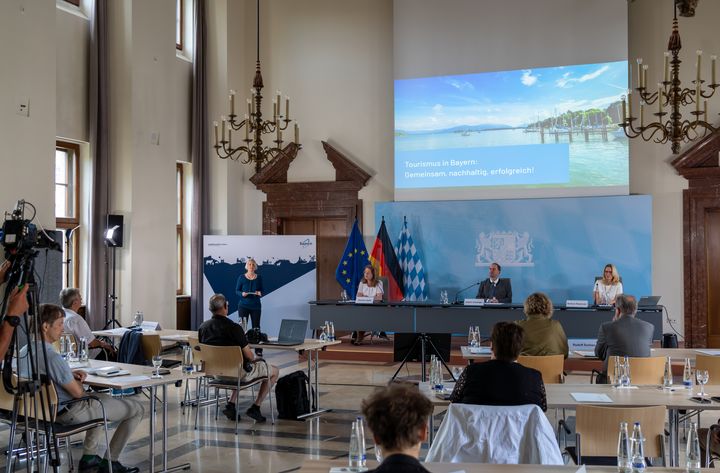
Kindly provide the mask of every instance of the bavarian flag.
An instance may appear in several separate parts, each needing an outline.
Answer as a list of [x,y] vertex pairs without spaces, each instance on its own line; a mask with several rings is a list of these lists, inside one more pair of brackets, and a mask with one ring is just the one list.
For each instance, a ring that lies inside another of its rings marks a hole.
[[387,232],[384,216],[371,252],[370,259],[376,272],[377,277],[383,277],[387,278],[389,287],[383,289],[388,295],[388,301],[399,301],[403,299],[403,272],[399,262],[392,243]]
[[355,299],[360,281],[363,279],[364,268],[370,263],[368,253],[361,233],[359,230],[357,218],[355,221],[344,252],[336,270],[336,279],[342,287],[347,293],[349,299]]

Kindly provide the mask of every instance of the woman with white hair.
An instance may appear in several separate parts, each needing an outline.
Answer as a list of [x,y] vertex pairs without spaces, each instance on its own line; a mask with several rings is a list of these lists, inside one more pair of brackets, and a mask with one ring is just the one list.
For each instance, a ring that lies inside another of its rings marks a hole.
[[[239,297],[238,310],[238,315],[240,319],[250,317],[252,328],[260,328],[261,308],[261,299],[263,292],[262,277],[256,272],[258,267],[256,262],[253,258],[249,258],[245,265],[246,273],[240,276],[237,281],[236,288],[236,293]],[[263,352],[260,348],[255,351],[259,355]]]

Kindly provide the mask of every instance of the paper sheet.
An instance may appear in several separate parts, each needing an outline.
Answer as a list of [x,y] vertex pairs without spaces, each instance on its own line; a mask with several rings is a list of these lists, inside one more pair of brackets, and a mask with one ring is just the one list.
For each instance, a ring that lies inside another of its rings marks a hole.
[[705,349],[701,350],[695,350],[699,353],[707,355],[716,356],[720,355],[720,350],[716,349]]
[[121,327],[117,328],[116,328],[104,331],[104,332],[108,332],[113,335],[118,335],[120,336],[125,334],[125,333],[130,330],[128,328]]
[[472,354],[485,354],[489,355],[492,353],[490,347],[469,347],[469,352]]
[[599,393],[571,393],[571,396],[578,402],[587,402],[608,403],[612,403],[613,401],[610,397],[605,394]]
[[576,473],[586,473],[586,469],[585,465],[581,465],[576,471]]
[[595,357],[595,353],[592,351],[576,350],[572,352],[583,357],[590,357],[594,358]]
[[152,379],[148,376],[141,375],[137,376],[119,376],[113,379],[120,381],[131,383],[141,381],[146,381]]

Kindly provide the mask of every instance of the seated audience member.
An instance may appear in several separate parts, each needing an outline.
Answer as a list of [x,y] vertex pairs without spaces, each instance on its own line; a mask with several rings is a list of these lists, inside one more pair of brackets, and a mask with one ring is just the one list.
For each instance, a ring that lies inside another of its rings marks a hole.
[[508,278],[500,278],[501,267],[498,263],[494,262],[490,264],[488,275],[490,276],[481,283],[476,298],[483,299],[493,303],[512,303],[512,293],[511,280]]
[[[247,409],[246,414],[259,423],[265,422],[266,418],[260,413],[260,407],[263,401],[278,378],[279,371],[276,366],[268,365],[266,361],[260,358],[256,358],[250,348],[244,331],[241,326],[228,318],[228,302],[223,294],[214,294],[209,301],[209,309],[213,315],[211,319],[202,323],[198,330],[199,342],[203,344],[219,346],[239,346],[242,350],[245,371],[245,375],[242,379],[247,382],[259,378],[268,378],[260,384],[256,399],[253,405]],[[235,403],[238,393],[234,391],[223,412],[227,418],[234,421],[236,417],[236,410]]]
[[[96,338],[93,334],[86,320],[77,312],[82,305],[82,297],[79,290],[75,288],[66,288],[61,291],[60,296],[60,301],[65,313],[64,332],[72,334],[78,342],[83,337],[88,341],[89,353],[89,358],[116,359],[116,352],[115,347],[107,343]],[[102,353],[105,349],[106,354]]]
[[611,305],[615,304],[617,296],[623,293],[623,288],[617,268],[612,264],[607,264],[604,268],[603,277],[595,281],[593,293],[594,301],[595,305]]
[[362,411],[374,439],[375,444],[379,446],[383,460],[379,467],[370,472],[385,473],[429,473],[420,463],[418,459],[422,443],[428,439],[428,420],[433,411],[432,403],[414,386],[399,384],[394,384],[378,390],[362,402]]
[[[58,406],[57,419],[58,423],[70,425],[85,422],[93,419],[102,418],[103,412],[99,402],[92,399],[82,401],[63,406],[67,401],[84,397],[83,382],[88,374],[81,370],[71,370],[68,364],[54,349],[53,343],[59,340],[64,328],[64,313],[61,307],[53,304],[42,304],[37,319],[42,340],[32,344],[35,354],[42,357],[43,343],[47,354],[48,377],[55,385],[58,396]],[[115,398],[108,395],[95,393],[100,399],[108,422],[119,422],[110,442],[108,455],[112,463],[112,471],[121,473],[128,472],[138,472],[139,468],[123,466],[119,461],[120,454],[143,417],[145,408],[135,400],[124,398]],[[99,448],[105,444],[104,429],[99,426],[86,432],[83,450],[83,455],[80,461],[79,472],[84,473],[109,471],[108,460],[98,456]],[[20,376],[28,377],[30,373],[26,355],[28,350],[26,345],[20,352],[19,367]],[[44,363],[39,363],[40,374],[45,374]]]
[[533,293],[524,301],[524,313],[528,319],[516,322],[524,329],[524,339],[521,355],[540,356],[555,355],[562,354],[566,359],[568,356],[568,343],[566,335],[560,322],[551,319],[553,312],[553,304],[545,293]]
[[450,397],[451,402],[484,405],[515,405],[536,404],[546,411],[547,407],[545,388],[540,371],[520,365],[516,362],[523,345],[524,329],[514,322],[499,322],[494,325],[491,336],[492,344],[492,359],[486,362],[469,364],[462,373]]
[[615,303],[615,314],[612,321],[603,323],[599,330],[597,343],[595,347],[595,355],[603,361],[603,372],[607,373],[607,364],[609,356],[649,357],[651,353],[650,349],[654,330],[654,326],[648,322],[636,318],[637,304],[634,296],[622,294],[617,296]]

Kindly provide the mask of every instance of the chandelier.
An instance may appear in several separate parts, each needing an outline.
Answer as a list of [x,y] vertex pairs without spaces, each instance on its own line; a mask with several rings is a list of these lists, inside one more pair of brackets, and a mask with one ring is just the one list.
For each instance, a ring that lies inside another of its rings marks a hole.
[[[283,148],[283,131],[287,130],[293,120],[290,119],[290,98],[285,96],[284,116],[282,112],[281,103],[282,93],[278,90],[273,101],[273,111],[271,119],[264,120],[262,113],[262,99],[263,79],[261,74],[260,57],[260,0],[257,0],[257,46],[256,69],[251,90],[251,98],[247,98],[247,109],[243,119],[239,120],[235,108],[236,91],[230,90],[229,98],[230,112],[228,116],[221,116],[220,133],[218,121],[214,121],[214,148],[219,158],[224,159],[240,160],[244,164],[254,163],[256,173],[260,171],[262,166],[276,157],[286,154],[287,147]],[[244,129],[244,136],[237,147],[233,147],[232,132]],[[294,121],[294,147],[300,148],[298,123]],[[263,141],[264,134],[268,141],[274,145],[265,145]]]
[[[681,143],[695,140],[717,130],[708,122],[707,99],[713,96],[718,85],[716,81],[716,55],[710,56],[711,64],[711,80],[708,85],[701,75],[702,51],[696,51],[696,71],[692,88],[682,88],[679,76],[681,61],[678,56],[682,46],[678,26],[676,2],[673,1],[674,14],[672,31],[668,45],[668,50],[664,54],[664,70],[663,81],[657,84],[657,90],[651,90],[647,85],[647,73],[649,66],[643,63],[642,57],[637,59],[637,85],[635,89],[639,98],[639,118],[633,115],[632,92],[628,90],[626,106],[626,97],[622,96],[622,121],[620,125],[629,138],[640,137],[644,140],[662,144],[670,142],[673,154],[679,154]],[[645,124],[645,107],[656,104],[657,112],[648,111],[658,120]],[[694,103],[694,110],[689,112],[692,118],[684,119],[680,109]]]

